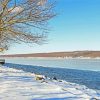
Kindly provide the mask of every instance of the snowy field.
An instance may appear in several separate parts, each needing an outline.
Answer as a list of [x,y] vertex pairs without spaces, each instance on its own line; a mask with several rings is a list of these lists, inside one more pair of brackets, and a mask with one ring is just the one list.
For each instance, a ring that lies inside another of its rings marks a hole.
[[36,80],[35,74],[22,71],[23,70],[18,70],[11,68],[9,68],[2,66],[0,68],[0,100],[100,100],[100,95],[97,94],[96,91],[93,90],[88,88],[85,86],[80,85],[73,83],[65,82],[67,81],[52,80],[48,78],[45,78],[45,81],[41,80]]

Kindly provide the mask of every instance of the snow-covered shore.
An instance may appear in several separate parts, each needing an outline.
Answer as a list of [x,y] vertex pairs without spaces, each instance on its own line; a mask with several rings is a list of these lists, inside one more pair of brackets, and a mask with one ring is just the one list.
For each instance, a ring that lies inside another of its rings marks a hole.
[[45,59],[49,60],[47,59],[52,60],[56,59],[54,60],[58,59],[62,59],[60,60],[65,59],[77,59],[90,60],[88,59],[92,60],[90,59],[95,60],[97,60],[95,59],[100,60],[100,57],[80,57],[82,56],[78,57],[70,57],[64,56],[66,57],[0,57],[0,59],[17,59],[21,58],[22,59],[27,59],[25,58],[30,59],[42,59],[47,60]]
[[84,86],[73,83],[65,82],[67,81],[52,80],[47,78],[44,82],[41,80],[37,80],[35,79],[35,75],[36,74],[32,73],[25,72],[21,70],[17,70],[12,68],[8,68],[4,66],[1,66],[0,69],[0,100],[22,100],[20,99],[27,100],[97,100],[95,99],[100,100],[100,95],[97,94],[95,90],[90,89]]

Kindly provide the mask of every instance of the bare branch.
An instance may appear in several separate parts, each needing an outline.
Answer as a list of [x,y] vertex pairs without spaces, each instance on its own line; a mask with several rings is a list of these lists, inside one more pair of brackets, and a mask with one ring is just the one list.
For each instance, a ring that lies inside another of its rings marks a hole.
[[52,18],[55,16],[55,12],[54,14],[53,9],[55,4],[54,2],[52,3],[48,1],[50,0],[0,0],[0,48],[4,48],[2,49],[0,49],[1,51],[5,48],[6,49],[13,43],[22,43],[20,42],[29,43],[34,43],[39,44],[44,43],[42,42],[46,40],[47,35],[44,34],[49,31],[45,24]]

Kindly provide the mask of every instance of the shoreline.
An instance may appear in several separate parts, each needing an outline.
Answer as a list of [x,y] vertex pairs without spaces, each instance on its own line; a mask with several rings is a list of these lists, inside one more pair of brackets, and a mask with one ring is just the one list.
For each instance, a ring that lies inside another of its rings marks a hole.
[[[0,93],[0,98],[5,99],[11,99],[15,96],[17,100],[19,100],[19,98],[23,98],[25,100],[33,99],[38,100],[42,99],[44,100],[59,99],[64,100],[69,98],[69,97],[74,99],[74,98],[78,100],[89,100],[94,98],[99,99],[100,99],[100,95],[97,94],[97,92],[91,89],[90,89],[83,85],[81,85],[74,83],[64,81],[60,82],[55,80],[50,80],[46,79],[47,83],[41,83],[41,81],[37,81],[36,82],[34,73],[24,72],[24,71],[11,68],[10,68],[3,66],[4,67],[0,67],[0,77],[4,78],[3,79],[0,84],[0,87],[2,87]],[[23,83],[24,81],[24,85]],[[35,92],[34,90],[35,88]],[[13,88],[14,87],[16,88]]]
[[93,57],[95,58],[89,57],[0,57],[0,59],[13,59],[11,58],[16,59],[20,58],[23,59],[45,59],[43,60],[49,59],[50,60],[54,59],[57,60],[55,59],[59,60],[62,59],[60,60],[64,59],[71,60],[69,59],[73,60],[77,59],[82,60],[80,59],[87,60],[100,60],[100,57]]
[[[41,74],[46,76],[52,78],[55,76],[57,79],[64,80],[69,82],[76,83],[82,85],[84,85],[92,89],[95,89],[100,90],[100,86],[97,85],[96,87],[95,84],[100,84],[98,83],[100,79],[100,71],[98,72],[94,71],[82,70],[73,69],[57,68],[46,67],[38,66],[29,65],[17,64],[11,63],[7,63],[4,65],[10,68],[14,68],[19,70],[23,70],[23,71],[37,74]],[[97,78],[98,80],[95,80]],[[93,79],[94,76],[94,80]]]

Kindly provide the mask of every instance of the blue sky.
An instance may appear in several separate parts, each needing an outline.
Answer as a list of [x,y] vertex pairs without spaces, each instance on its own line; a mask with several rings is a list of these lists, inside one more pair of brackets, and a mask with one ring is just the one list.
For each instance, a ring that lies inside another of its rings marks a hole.
[[49,34],[48,35],[48,40],[49,40],[47,44],[41,45],[34,45],[30,44],[30,46],[26,45],[27,44],[23,44],[17,45],[19,44],[13,45],[12,45],[8,51],[6,53],[10,54],[13,53],[27,53],[44,52],[49,52],[66,51],[84,50],[100,50],[100,45],[99,47],[100,41],[100,0],[57,0],[56,8],[55,8],[57,13],[59,13],[58,16],[51,20],[50,23],[51,30]]

